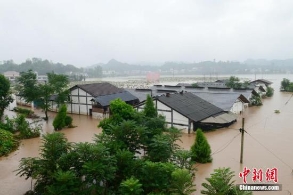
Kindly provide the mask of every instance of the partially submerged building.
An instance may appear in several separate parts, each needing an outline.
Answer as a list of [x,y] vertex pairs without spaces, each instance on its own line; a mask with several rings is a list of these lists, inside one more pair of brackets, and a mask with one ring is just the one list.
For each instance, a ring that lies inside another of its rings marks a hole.
[[[169,126],[173,126],[181,129],[187,129],[189,134],[191,130],[196,130],[197,128],[201,128],[205,130],[218,128],[228,126],[237,120],[237,116],[231,112],[224,111],[224,110],[214,105],[194,94],[190,92],[182,92],[178,93],[168,93],[158,96],[154,97],[154,103],[157,110],[159,114],[164,115]],[[144,105],[142,102],[138,108],[139,110],[143,109]]]
[[111,101],[115,99],[119,98],[127,103],[131,105],[135,105],[139,103],[139,99],[127,91],[121,88],[119,88],[109,83],[94,83],[92,84],[76,85],[70,88],[69,100],[67,107],[69,113],[74,113],[79,114],[90,115],[96,118],[104,118],[109,112],[109,106]]

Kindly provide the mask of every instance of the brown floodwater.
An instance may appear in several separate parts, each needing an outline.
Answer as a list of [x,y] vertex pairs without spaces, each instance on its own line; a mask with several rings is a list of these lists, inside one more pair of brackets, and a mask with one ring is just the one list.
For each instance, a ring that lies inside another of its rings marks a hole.
[[[293,100],[292,93],[283,93],[279,92],[279,88],[280,82],[283,77],[272,78],[275,91],[274,97],[263,99],[263,106],[257,107],[250,107],[245,110],[243,114],[239,116],[237,122],[227,128],[219,129],[215,131],[207,132],[206,136],[211,146],[213,154],[213,162],[206,164],[197,164],[196,178],[195,182],[197,190],[194,194],[200,194],[200,190],[203,189],[201,185],[214,169],[222,167],[230,167],[235,173],[235,184],[239,184],[243,183],[242,179],[238,176],[245,166],[251,170],[254,168],[261,169],[265,172],[267,168],[278,168],[278,184],[282,184],[283,191],[275,192],[254,192],[254,194],[266,194],[283,195],[293,193],[293,152],[292,148],[293,130],[292,122],[293,118]],[[40,137],[22,141],[18,150],[5,157],[0,158],[0,195],[19,195],[23,194],[30,189],[30,180],[26,180],[15,175],[13,171],[17,169],[19,164],[19,160],[24,157],[34,157],[38,156],[41,141]],[[70,142],[91,142],[95,134],[102,132],[97,127],[99,120],[87,116],[77,115],[72,115],[75,128],[66,129],[62,130]],[[241,136],[239,133],[242,118],[245,118],[245,124],[244,128],[247,132],[244,139],[244,151],[243,164],[240,164],[240,148]],[[180,145],[188,150],[193,143],[195,138],[195,134],[183,134]],[[50,113],[50,118],[48,123],[44,123],[43,129],[43,133],[49,132],[53,132],[52,121],[56,113]],[[251,173],[247,178],[247,182],[253,184]],[[266,182],[264,174],[263,183],[268,184],[271,182]],[[280,110],[279,114],[274,113],[275,110]],[[36,112],[43,114],[40,110],[36,110]],[[12,115],[11,111],[5,113]]]

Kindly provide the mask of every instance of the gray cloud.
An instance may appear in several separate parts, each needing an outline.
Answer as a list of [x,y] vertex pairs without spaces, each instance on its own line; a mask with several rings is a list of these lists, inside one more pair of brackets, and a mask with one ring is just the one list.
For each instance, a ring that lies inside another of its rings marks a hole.
[[0,0],[0,42],[1,60],[12,59],[19,63],[27,58],[38,57],[64,63],[68,63],[80,66],[84,66],[107,61],[113,58],[123,62],[134,63],[142,61],[158,62],[169,61],[185,61],[190,62],[208,60],[244,60],[248,58],[258,58],[277,59],[292,58],[293,44],[293,1],[289,0],[206,0],[140,0],[111,0],[107,1],[97,0],[58,0],[49,1],[31,0],[20,1],[16,0]]

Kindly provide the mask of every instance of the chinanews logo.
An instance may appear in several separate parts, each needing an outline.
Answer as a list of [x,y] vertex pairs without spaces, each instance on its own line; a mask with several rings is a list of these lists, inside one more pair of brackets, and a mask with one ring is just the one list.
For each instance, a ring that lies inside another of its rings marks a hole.
[[[280,191],[282,190],[282,186],[281,184],[277,184],[278,182],[278,169],[274,167],[272,168],[268,168],[264,170],[255,168],[251,169],[244,167],[243,171],[239,173],[239,177],[243,179],[243,184],[238,184],[237,187],[242,191]],[[248,177],[250,177],[253,183],[248,185],[247,181]],[[258,182],[257,184],[255,183]]]

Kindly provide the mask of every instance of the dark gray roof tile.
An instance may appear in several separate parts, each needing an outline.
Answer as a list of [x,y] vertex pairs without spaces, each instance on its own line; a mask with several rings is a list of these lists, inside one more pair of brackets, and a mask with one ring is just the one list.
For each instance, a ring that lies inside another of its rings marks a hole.
[[200,121],[213,115],[223,112],[224,111],[220,108],[212,104],[193,94],[189,92],[185,92],[187,93],[180,93],[170,94],[169,97],[165,96],[159,96],[158,99],[161,102],[186,117],[196,122]]

